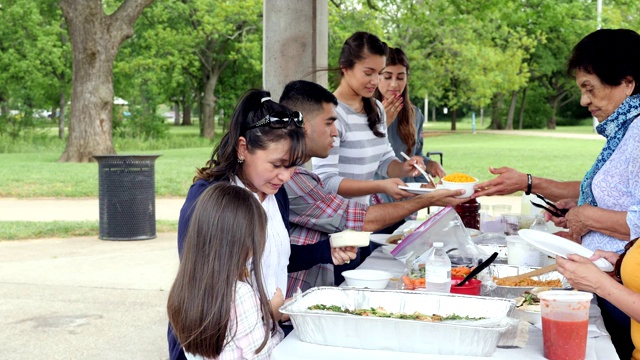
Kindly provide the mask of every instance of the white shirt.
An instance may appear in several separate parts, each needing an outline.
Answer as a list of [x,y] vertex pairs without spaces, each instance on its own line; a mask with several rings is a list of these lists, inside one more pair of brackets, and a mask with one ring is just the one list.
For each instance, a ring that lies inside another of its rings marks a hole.
[[[265,199],[261,204],[267,216],[267,221],[266,242],[261,264],[262,268],[263,284],[267,295],[270,299],[275,292],[276,288],[280,288],[284,295],[287,288],[287,280],[288,276],[287,271],[288,262],[291,252],[289,235],[285,226],[276,200],[275,195],[267,195]],[[244,185],[238,177],[235,177],[235,184],[246,189]],[[259,200],[258,195],[252,192],[257,199]]]

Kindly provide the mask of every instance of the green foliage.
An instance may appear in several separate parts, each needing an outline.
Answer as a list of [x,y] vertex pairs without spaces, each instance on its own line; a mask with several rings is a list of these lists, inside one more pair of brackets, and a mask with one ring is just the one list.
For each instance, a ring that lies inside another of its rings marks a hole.
[[131,107],[131,115],[125,116],[119,108],[114,106],[113,125],[114,136],[125,138],[130,138],[142,140],[151,139],[160,139],[165,138],[168,134],[169,125],[165,123],[165,118],[155,113],[139,106],[135,106]]

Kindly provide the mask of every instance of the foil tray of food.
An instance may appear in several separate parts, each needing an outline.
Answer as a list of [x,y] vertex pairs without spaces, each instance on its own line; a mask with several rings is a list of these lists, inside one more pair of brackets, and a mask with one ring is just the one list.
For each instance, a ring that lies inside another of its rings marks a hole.
[[289,315],[299,338],[305,342],[323,345],[363,349],[473,356],[491,356],[494,352],[501,335],[510,325],[509,315],[515,310],[515,300],[476,296],[395,290],[350,289],[331,287],[318,287],[307,290],[279,309]]
[[539,267],[524,266],[500,264],[491,264],[490,271],[497,286],[482,294],[486,296],[504,298],[514,299],[522,295],[525,291],[533,289],[535,287],[548,287],[554,289],[565,289],[570,288],[570,284],[559,272],[555,271],[540,275],[531,277],[517,283],[507,284],[500,282],[501,278],[523,274],[538,269]]

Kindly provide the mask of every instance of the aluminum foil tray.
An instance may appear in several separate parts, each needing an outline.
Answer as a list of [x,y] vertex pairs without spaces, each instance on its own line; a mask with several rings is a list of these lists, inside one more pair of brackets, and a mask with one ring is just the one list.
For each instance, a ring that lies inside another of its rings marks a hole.
[[[476,296],[395,290],[376,290],[327,287],[317,287],[308,290],[280,308],[281,313],[289,314],[298,335],[302,341],[316,344],[352,348],[435,354],[478,356],[491,356],[494,352],[500,336],[509,326],[508,316],[515,308],[514,300]],[[358,316],[327,311],[310,311],[307,307],[318,304],[335,305],[351,309],[372,308],[382,307],[388,312],[419,313],[445,315],[454,314],[464,316],[488,318],[483,320],[463,320],[440,322],[428,322],[413,320]]]
[[[493,276],[498,277],[514,276],[538,269],[539,267],[508,265],[498,264],[500,265],[490,265],[490,269]],[[487,296],[512,299],[518,297],[528,290],[530,290],[534,287],[495,286],[496,287],[483,294]],[[562,282],[564,289],[571,287],[567,280],[558,271],[554,271],[538,276],[534,276],[533,279],[545,281],[547,280],[560,279]]]

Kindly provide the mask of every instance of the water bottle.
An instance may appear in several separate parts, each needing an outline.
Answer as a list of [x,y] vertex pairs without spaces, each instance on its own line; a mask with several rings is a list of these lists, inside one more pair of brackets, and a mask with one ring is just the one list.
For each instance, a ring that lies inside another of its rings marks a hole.
[[530,225],[530,229],[542,231],[546,232],[550,232],[542,214],[536,214],[535,219],[531,226]]
[[434,242],[431,250],[428,256],[425,260],[425,267],[426,291],[431,292],[436,292],[449,293],[451,285],[451,262],[448,256],[444,251],[442,242]]

